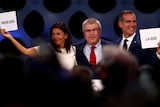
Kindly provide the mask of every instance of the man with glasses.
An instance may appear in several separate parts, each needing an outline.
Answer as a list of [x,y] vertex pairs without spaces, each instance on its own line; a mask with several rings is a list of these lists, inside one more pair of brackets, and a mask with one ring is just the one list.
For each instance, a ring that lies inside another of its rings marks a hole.
[[102,31],[102,27],[100,21],[95,18],[89,18],[85,20],[82,24],[82,31],[85,39],[83,39],[85,40],[77,44],[76,45],[76,54],[77,64],[80,65],[84,65],[90,67],[93,71],[94,77],[98,77],[97,76],[96,68],[102,57],[102,49],[103,45],[110,44],[112,44],[112,42],[108,40],[103,40],[105,39],[100,38]]

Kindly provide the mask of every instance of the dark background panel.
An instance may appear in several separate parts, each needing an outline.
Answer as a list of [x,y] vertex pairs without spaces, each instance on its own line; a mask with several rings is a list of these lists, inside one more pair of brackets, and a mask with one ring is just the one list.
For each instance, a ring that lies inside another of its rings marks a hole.
[[[143,28],[160,27],[160,5],[159,0],[0,0],[0,12],[3,12],[15,10],[17,15],[18,23],[18,31],[14,31],[10,32],[14,35],[14,37],[20,40],[26,47],[30,47],[36,45],[37,45],[43,41],[49,41],[49,30],[52,25],[56,22],[58,21],[62,21],[66,23],[70,29],[72,35],[73,43],[79,42],[79,41],[83,40],[83,36],[81,30],[81,25],[85,18],[92,17],[99,19],[102,24],[103,30],[101,37],[102,35],[102,37],[113,41],[119,38],[121,33],[121,32],[117,25],[117,16],[120,11],[124,9],[130,9],[134,10],[137,15],[138,29]],[[0,39],[1,43],[4,38],[0,35]],[[151,6],[155,8],[147,8]]]

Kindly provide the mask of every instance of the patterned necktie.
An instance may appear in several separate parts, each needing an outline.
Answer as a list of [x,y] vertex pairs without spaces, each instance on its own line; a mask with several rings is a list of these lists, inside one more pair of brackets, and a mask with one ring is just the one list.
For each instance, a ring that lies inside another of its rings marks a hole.
[[127,48],[127,41],[129,40],[125,39],[124,40],[123,48],[127,50],[128,46]]
[[91,48],[90,59],[90,63],[93,69],[96,67],[96,57],[94,52],[95,46],[92,46]]

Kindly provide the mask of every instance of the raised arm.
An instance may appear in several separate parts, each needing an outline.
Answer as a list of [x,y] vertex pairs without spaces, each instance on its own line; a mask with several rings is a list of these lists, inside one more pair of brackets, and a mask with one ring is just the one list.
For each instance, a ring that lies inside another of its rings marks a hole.
[[4,29],[0,29],[0,31],[3,37],[8,38],[20,52],[24,55],[31,57],[36,57],[38,54],[35,48],[34,47],[28,48],[25,47],[18,42],[9,32]]

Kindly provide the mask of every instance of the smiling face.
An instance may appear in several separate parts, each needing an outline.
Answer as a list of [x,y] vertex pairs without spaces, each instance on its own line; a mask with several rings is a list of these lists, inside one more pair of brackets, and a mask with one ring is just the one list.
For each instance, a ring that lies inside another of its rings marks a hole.
[[101,34],[101,30],[97,23],[93,23],[89,24],[85,24],[83,30],[84,28],[83,33],[86,40],[89,45],[96,45],[98,42]]
[[52,40],[55,44],[56,46],[57,44],[58,48],[64,48],[65,46],[64,47],[65,43],[65,38],[66,40],[68,35],[67,34],[63,34],[65,33],[60,29],[58,28],[53,28],[52,31],[52,37],[51,38]]
[[125,38],[127,38],[134,34],[136,31],[137,25],[136,18],[135,14],[131,13],[127,13],[122,15],[122,20],[118,22],[119,27],[121,28]]

